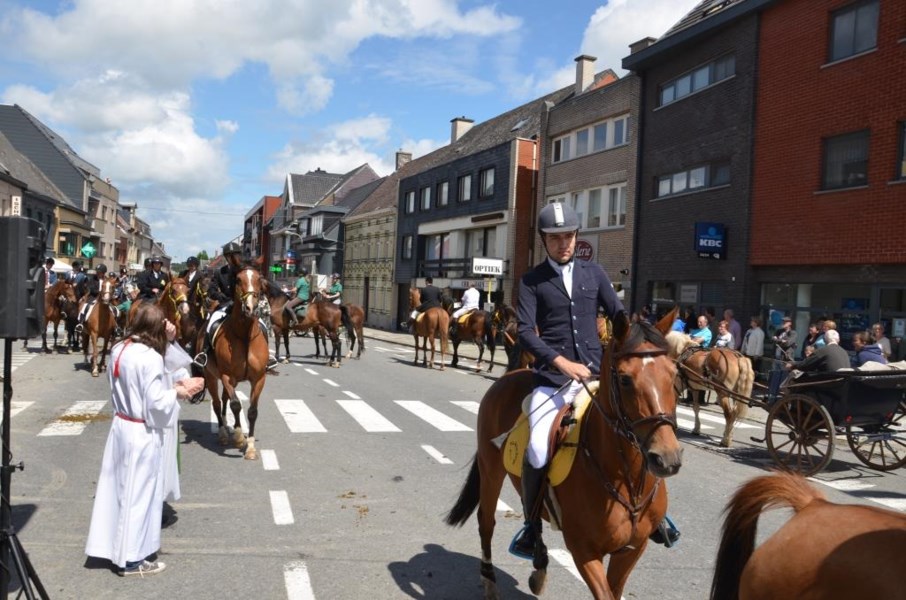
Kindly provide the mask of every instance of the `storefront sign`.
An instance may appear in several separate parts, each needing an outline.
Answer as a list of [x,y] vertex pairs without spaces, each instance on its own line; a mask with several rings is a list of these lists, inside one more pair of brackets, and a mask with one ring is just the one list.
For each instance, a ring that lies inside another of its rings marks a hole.
[[685,304],[698,304],[698,299],[697,294],[698,290],[698,286],[694,284],[690,285],[680,285],[680,303]]
[[725,258],[726,254],[726,231],[725,227],[722,223],[698,222],[695,225],[695,240],[694,244],[695,250],[700,258],[721,259]]
[[594,256],[594,248],[589,241],[583,239],[579,239],[576,241],[575,254],[575,258],[586,261],[592,261]]
[[472,257],[472,273],[477,275],[492,276],[499,276],[503,275],[503,260],[499,259],[478,257]]

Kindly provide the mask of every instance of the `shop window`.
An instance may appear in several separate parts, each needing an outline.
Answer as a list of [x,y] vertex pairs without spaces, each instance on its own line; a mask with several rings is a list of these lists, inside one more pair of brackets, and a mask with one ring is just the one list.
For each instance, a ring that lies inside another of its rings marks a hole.
[[831,34],[829,56],[831,62],[843,59],[876,48],[877,42],[879,7],[879,0],[870,0],[855,3],[832,13]]

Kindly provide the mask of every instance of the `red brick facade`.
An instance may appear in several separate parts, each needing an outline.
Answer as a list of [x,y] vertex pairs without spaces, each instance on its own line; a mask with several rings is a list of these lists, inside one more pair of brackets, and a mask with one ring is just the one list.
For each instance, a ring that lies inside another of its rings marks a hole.
[[[876,49],[829,65],[829,42],[832,12],[853,3],[849,0],[796,0],[776,3],[762,14],[759,45],[760,54],[756,105],[750,259],[752,265],[837,265],[906,263],[906,181],[896,179],[900,126],[906,119],[906,3],[901,0],[881,0]],[[867,187],[822,192],[823,138],[870,129]]]
[[514,247],[507,282],[512,282],[512,289],[505,290],[505,297],[513,305],[518,295],[519,283],[523,274],[531,267],[534,260],[534,221],[535,187],[537,183],[538,155],[537,140],[516,139],[514,143],[516,147],[514,154],[516,158],[515,199],[515,218],[509,229]]

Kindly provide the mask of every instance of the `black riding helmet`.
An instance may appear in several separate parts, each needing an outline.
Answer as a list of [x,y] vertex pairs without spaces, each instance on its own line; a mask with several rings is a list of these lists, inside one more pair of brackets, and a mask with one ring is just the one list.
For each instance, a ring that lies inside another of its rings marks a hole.
[[95,270],[98,275],[102,274],[106,274],[108,270],[107,266],[105,264],[101,263],[102,264],[98,264]]
[[81,268],[82,266],[82,262],[77,260],[72,262],[72,268]]
[[223,246],[223,250],[222,252],[224,256],[228,256],[232,254],[242,254],[242,247],[238,243],[234,242],[230,242]]
[[162,265],[163,263],[162,259],[158,256],[157,257],[156,255],[151,257],[150,262],[152,265],[156,263]]
[[307,268],[303,267],[302,266],[299,270],[299,275],[303,277],[307,277],[309,273]]
[[144,260],[144,268],[146,269],[150,267],[151,265],[151,258],[149,257]]
[[198,258],[194,256],[190,256],[187,260],[186,262],[187,266],[199,266],[200,262]]

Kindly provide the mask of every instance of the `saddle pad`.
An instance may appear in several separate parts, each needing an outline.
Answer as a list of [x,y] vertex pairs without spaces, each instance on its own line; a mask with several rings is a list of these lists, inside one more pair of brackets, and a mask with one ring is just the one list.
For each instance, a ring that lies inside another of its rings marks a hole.
[[472,309],[457,318],[457,321],[460,326],[468,324],[467,323],[469,318],[474,311],[476,309]]
[[304,318],[306,315],[308,306],[307,304],[303,304],[296,307],[294,308],[296,316],[300,318]]
[[[551,486],[555,487],[564,481],[569,473],[578,449],[578,444],[581,426],[584,420],[584,416],[590,404],[591,398],[588,392],[582,389],[574,400],[575,416],[576,423],[572,425],[563,443],[552,459],[548,473],[548,478]],[[507,436],[502,453],[504,465],[508,472],[517,476],[521,476],[523,460],[529,438],[529,427],[527,415],[531,394],[523,400],[522,414],[516,424]],[[597,393],[599,383],[595,381],[587,385],[593,394]],[[560,425],[555,422],[551,427],[556,427]]]

